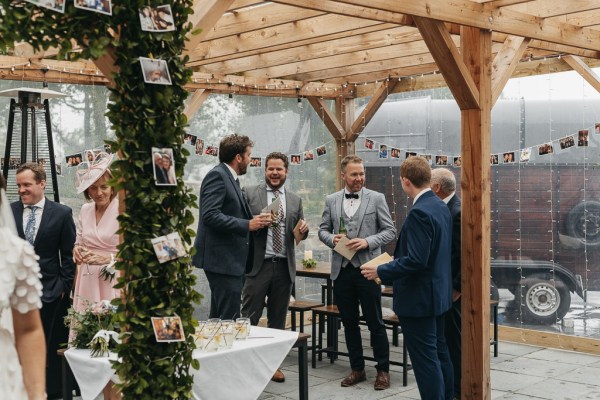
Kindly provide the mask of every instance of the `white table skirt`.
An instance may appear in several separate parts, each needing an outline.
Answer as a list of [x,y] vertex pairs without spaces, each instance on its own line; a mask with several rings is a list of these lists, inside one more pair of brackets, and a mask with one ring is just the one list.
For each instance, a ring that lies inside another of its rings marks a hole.
[[[200,361],[200,370],[191,369],[194,376],[193,389],[194,398],[202,400],[219,400],[226,399],[253,400],[259,397],[270,380],[274,372],[280,365],[298,338],[298,332],[277,330],[252,326],[249,339],[245,341],[236,341],[231,349],[221,349],[217,352],[208,353],[195,350],[192,356]],[[101,393],[103,388],[111,379],[115,377],[109,359],[117,360],[117,355],[112,353],[108,357],[90,358],[89,350],[79,349],[69,349],[64,354],[80,387],[83,400],[93,400]]]

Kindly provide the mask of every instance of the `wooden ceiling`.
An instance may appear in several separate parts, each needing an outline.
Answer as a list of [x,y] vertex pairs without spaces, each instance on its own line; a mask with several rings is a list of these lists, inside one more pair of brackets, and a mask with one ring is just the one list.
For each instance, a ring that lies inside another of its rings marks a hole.
[[[469,26],[493,31],[494,68],[501,68],[503,64],[514,63],[511,76],[520,76],[568,70],[576,63],[583,67],[600,65],[600,0],[452,0],[286,0],[264,1],[242,0],[196,0],[191,22],[203,31],[198,35],[191,36],[186,53],[191,58],[188,65],[196,71],[189,89],[209,89],[214,92],[235,92],[253,94],[258,91],[274,91],[283,96],[303,95],[338,96],[353,97],[371,95],[382,80],[401,78],[394,90],[401,91],[443,84],[442,76],[430,76],[440,71],[421,31],[427,33],[432,26],[415,23],[424,19],[443,22],[441,35],[460,52],[460,26]],[[106,81],[93,63],[80,62],[75,68],[65,67],[63,62],[51,60],[54,55],[50,50],[36,59],[15,52],[14,57],[0,57],[0,79],[23,79],[19,70],[11,71],[1,66],[33,60],[32,79],[40,80],[39,66],[50,67],[43,77],[52,82],[54,72],[60,72],[61,80],[85,83],[101,83]],[[564,55],[574,55],[577,61],[566,62]],[[403,76],[412,78],[402,83]]]

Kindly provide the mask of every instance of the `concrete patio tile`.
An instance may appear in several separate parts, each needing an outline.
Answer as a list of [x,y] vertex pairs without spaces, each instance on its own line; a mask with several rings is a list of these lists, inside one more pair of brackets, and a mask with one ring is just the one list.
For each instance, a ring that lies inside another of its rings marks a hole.
[[490,370],[491,378],[491,385],[493,389],[509,392],[514,392],[518,390],[532,385],[533,384],[544,381],[547,377],[541,377],[533,376],[522,373],[518,373],[506,371],[494,370]]
[[563,350],[553,349],[541,349],[538,351],[527,354],[523,357],[557,362],[580,365],[590,365],[598,362],[598,356],[589,355],[587,354]]
[[[298,396],[299,386],[299,377],[297,372],[284,369],[283,371],[285,375],[286,381],[281,383],[270,381],[263,392],[275,395],[280,395],[284,394],[289,397]],[[326,379],[309,375],[308,382],[310,394],[312,392],[311,388],[330,381]]]
[[579,383],[595,385],[598,390],[600,390],[600,368],[589,366],[586,366],[575,369],[572,371],[560,376],[561,380]]
[[528,375],[542,377],[546,378],[551,377],[559,377],[569,372],[573,369],[573,365],[569,364],[565,364],[558,362],[551,362],[544,360],[539,360],[531,358],[520,357],[512,360],[505,361],[500,363],[494,364],[493,369],[502,371],[511,372],[524,375]]
[[516,391],[516,393],[528,396],[534,396],[552,400],[580,400],[585,395],[593,391],[598,387],[579,383],[557,380],[554,378],[544,380],[544,381]]
[[497,398],[497,400],[549,400],[549,399],[542,397],[536,397],[530,396],[514,393],[508,393],[505,395]]
[[535,352],[540,350],[544,348],[524,344],[508,342],[500,342],[499,347],[499,353],[502,354],[521,356]]
[[[390,389],[380,391],[374,391],[373,386],[374,379],[370,379],[352,387],[345,388],[341,387],[339,381],[331,381],[309,388],[309,398],[323,400],[340,400],[344,399],[361,400],[368,400],[373,399],[375,400],[389,398],[407,398],[404,393],[410,389],[402,387],[400,383],[392,381]],[[298,391],[285,394],[286,398],[298,399]]]

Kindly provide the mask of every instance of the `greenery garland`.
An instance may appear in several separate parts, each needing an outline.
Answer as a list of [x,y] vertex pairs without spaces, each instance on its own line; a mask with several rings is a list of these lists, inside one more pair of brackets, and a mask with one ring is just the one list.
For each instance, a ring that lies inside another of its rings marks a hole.
[[[122,334],[124,341],[117,348],[120,359],[114,366],[122,383],[119,387],[125,399],[191,399],[192,378],[190,367],[199,368],[198,362],[192,359],[193,341],[190,335],[194,330],[193,303],[199,302],[201,296],[193,290],[195,279],[189,257],[183,257],[164,264],[158,264],[150,239],[176,231],[189,247],[194,233],[188,226],[194,221],[190,208],[196,206],[196,197],[184,185],[182,177],[188,151],[183,146],[184,128],[188,122],[182,111],[187,93],[184,87],[191,77],[191,70],[184,66],[188,58],[181,58],[186,36],[193,27],[187,21],[192,11],[193,0],[170,0],[176,31],[160,33],[142,31],[138,14],[140,7],[166,4],[155,0],[112,0],[112,16],[75,8],[72,0],[68,1],[63,14],[20,1],[0,0],[0,48],[11,48],[14,41],[26,41],[36,48],[58,47],[60,59],[97,59],[110,49],[120,69],[114,76],[115,88],[111,89],[108,117],[116,134],[116,140],[108,143],[122,158],[113,164],[115,178],[111,183],[116,189],[127,192],[125,210],[119,218],[121,239],[116,267],[122,272],[117,286],[123,290],[123,299],[113,301],[118,307],[116,318],[126,333]],[[177,186],[157,187],[154,182],[151,147],[173,147]],[[156,343],[150,317],[180,315],[186,335],[185,342]],[[145,84],[138,56],[167,60],[172,86]],[[81,47],[81,51],[73,54],[73,41]]]

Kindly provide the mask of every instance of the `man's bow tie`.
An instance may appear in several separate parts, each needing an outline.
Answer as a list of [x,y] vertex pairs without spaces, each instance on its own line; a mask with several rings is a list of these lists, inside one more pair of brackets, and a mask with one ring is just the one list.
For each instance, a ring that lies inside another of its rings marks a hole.
[[359,197],[359,195],[355,193],[345,193],[345,198],[348,199],[358,199]]

